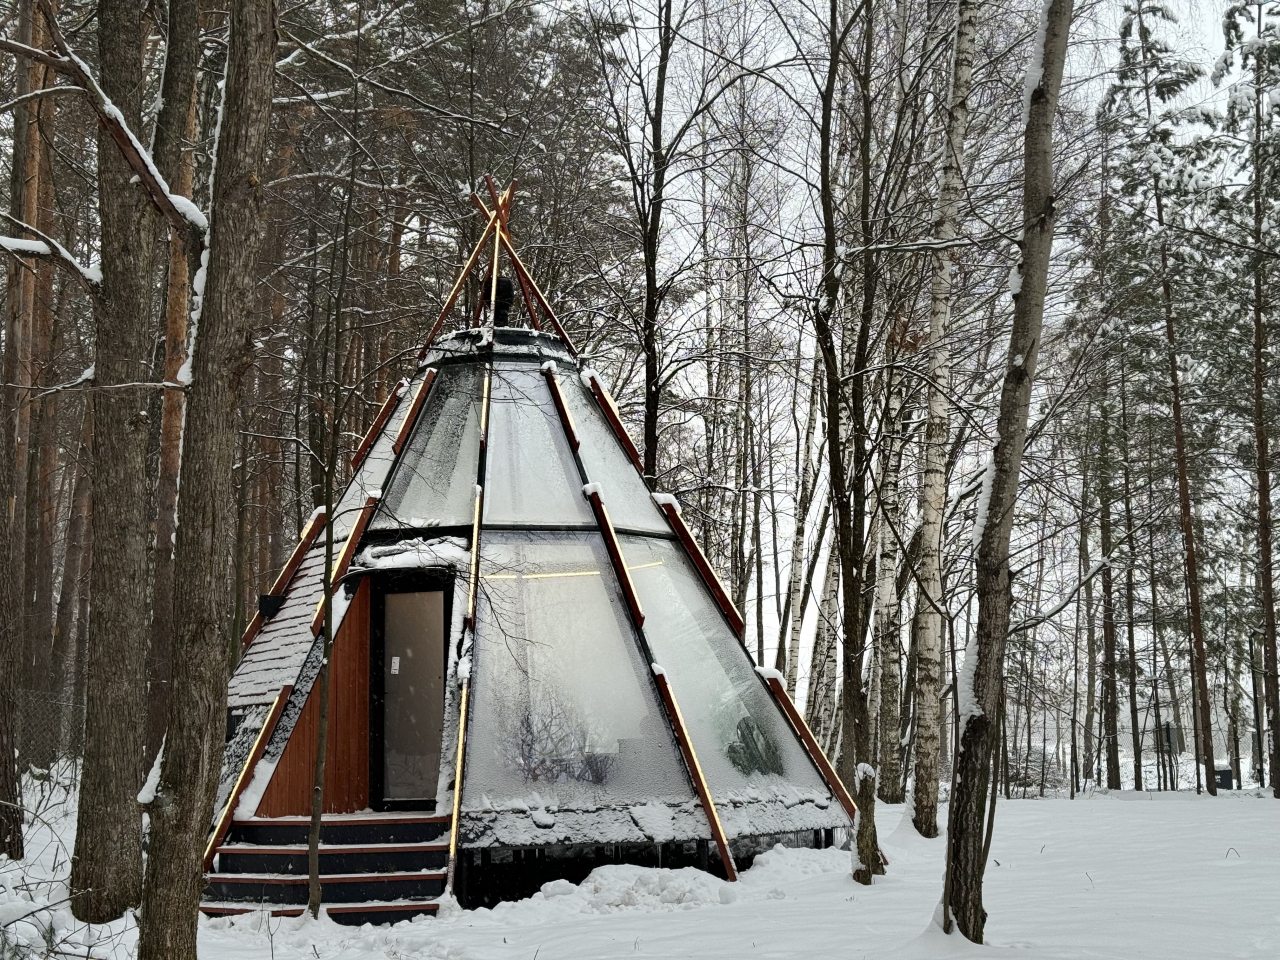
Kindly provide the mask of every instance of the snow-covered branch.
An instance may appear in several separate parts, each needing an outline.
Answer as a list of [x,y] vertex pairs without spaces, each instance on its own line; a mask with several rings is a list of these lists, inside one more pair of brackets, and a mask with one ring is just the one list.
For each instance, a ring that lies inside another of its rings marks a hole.
[[129,127],[120,111],[101,88],[89,67],[68,45],[48,0],[39,0],[39,7],[49,29],[49,35],[55,52],[45,51],[6,39],[0,39],[0,49],[49,67],[59,74],[72,79],[86,95],[100,122],[146,190],[153,203],[182,237],[202,237],[208,230],[208,221],[204,214],[190,199],[173,192],[157,168],[149,150]]
[[6,219],[24,232],[30,233],[38,239],[30,240],[13,237],[0,237],[0,249],[16,257],[38,257],[52,259],[70,270],[92,295],[96,293],[101,283],[101,271],[97,267],[83,264],[59,242],[31,225],[22,222],[7,214],[2,214]]

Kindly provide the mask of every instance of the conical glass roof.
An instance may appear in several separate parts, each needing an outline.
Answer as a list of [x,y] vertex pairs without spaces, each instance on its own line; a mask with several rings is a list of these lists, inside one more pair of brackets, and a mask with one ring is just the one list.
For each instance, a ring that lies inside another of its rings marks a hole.
[[[846,819],[769,693],[609,421],[609,412],[557,338],[531,331],[499,328],[490,336],[473,330],[444,340],[426,365],[437,371],[416,424],[391,474],[372,531],[383,539],[395,530],[414,537],[436,527],[469,537],[480,496],[479,585],[473,643],[453,667],[469,671],[472,695],[462,802],[464,843],[470,845],[637,841],[710,835],[654,678],[656,668],[667,675],[728,837],[846,825]],[[624,565],[644,613],[643,624],[630,614],[618,563]],[[611,522],[603,526],[590,501],[597,493]],[[616,530],[619,560],[611,560],[608,543]]]

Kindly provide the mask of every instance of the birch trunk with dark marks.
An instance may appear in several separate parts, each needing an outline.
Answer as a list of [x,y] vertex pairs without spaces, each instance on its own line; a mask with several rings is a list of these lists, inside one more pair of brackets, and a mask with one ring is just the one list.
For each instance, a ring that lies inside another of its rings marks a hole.
[[879,798],[888,803],[901,803],[903,798],[899,720],[902,658],[900,600],[896,588],[896,577],[899,539],[898,478],[901,467],[903,442],[902,435],[903,387],[902,378],[891,367],[888,372],[888,398],[884,420],[886,428],[882,445],[879,496],[880,536],[874,621],[875,655],[877,663],[876,748]]
[[[795,522],[790,553],[789,586],[783,620],[788,627],[787,633],[780,636],[780,649],[785,649],[785,680],[788,694],[794,698],[796,694],[801,634],[806,603],[812,591],[812,569],[805,556],[806,520],[812,501],[816,479],[811,444],[816,424],[820,372],[819,361],[815,356],[809,392],[806,419],[797,457],[799,482],[795,512]],[[814,548],[816,553],[822,545],[819,541]]]
[[947,243],[957,238],[965,185],[965,141],[969,120],[969,101],[975,52],[976,26],[981,0],[958,0],[942,174],[934,236],[940,242],[932,257],[933,274],[930,292],[929,371],[921,501],[921,543],[913,635],[917,642],[914,689],[915,717],[915,759],[911,801],[913,825],[924,838],[938,836],[937,809],[938,800],[943,640],[945,623],[942,575],[942,545],[947,494],[946,481],[951,428],[951,390],[950,324],[953,253]]

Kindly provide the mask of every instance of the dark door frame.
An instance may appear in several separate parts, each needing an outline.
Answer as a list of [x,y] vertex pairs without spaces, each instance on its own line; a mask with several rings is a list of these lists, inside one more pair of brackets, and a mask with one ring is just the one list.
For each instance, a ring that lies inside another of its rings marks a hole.
[[[385,705],[385,630],[386,596],[391,593],[438,592],[443,593],[443,673],[448,683],[448,663],[452,640],[451,634],[454,573],[441,569],[405,569],[379,572],[371,578],[371,603],[369,684],[370,696],[369,802],[372,809],[378,811],[423,809],[425,804],[414,800],[388,800],[384,797]],[[435,800],[430,798],[425,805],[426,810],[435,811]]]

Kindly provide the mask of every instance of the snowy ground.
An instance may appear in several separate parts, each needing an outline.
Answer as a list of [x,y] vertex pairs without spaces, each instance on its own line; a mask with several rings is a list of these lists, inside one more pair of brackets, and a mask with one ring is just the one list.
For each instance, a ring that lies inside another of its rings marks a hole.
[[[979,948],[943,935],[928,923],[941,892],[942,841],[925,841],[901,825],[901,807],[879,807],[878,816],[891,871],[871,888],[858,887],[848,878],[848,855],[837,851],[774,851],[764,856],[733,886],[692,870],[673,871],[617,867],[600,869],[582,885],[555,884],[531,900],[384,928],[352,929],[321,920],[243,918],[202,921],[201,956],[210,960],[417,960],[596,960],[600,958],[739,960],[746,958],[1015,958],[1019,960],[1273,958],[1280,956],[1280,802],[1250,794],[1225,794],[1215,800],[1188,794],[1119,794],[1081,798],[1000,802],[987,887],[989,947]],[[39,884],[39,876],[65,875],[66,818],[58,818],[56,804],[45,804],[46,825],[32,830],[38,862],[28,869],[27,891],[0,891],[0,922],[6,935],[38,944],[49,935],[65,952],[33,956],[86,956],[84,942],[99,942],[89,956],[125,958],[135,937],[129,921],[90,931],[74,926],[64,907],[54,906],[15,923],[17,917],[66,895],[58,882]],[[0,862],[0,884],[12,887],[15,871]]]

